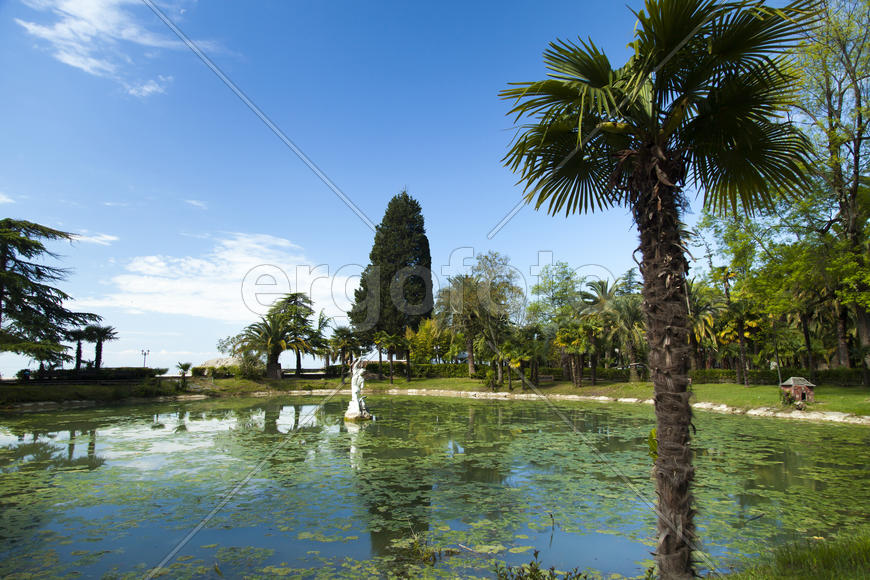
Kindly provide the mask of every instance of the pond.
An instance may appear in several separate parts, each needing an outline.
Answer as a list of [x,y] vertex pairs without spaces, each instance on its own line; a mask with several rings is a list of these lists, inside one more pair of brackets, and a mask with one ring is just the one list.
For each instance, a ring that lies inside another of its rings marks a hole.
[[[647,441],[654,414],[649,406],[560,403],[558,413],[542,402],[482,401],[440,398],[372,396],[367,399],[378,420],[359,426],[343,422],[346,400],[334,399],[318,409],[315,397],[217,400],[0,415],[0,577],[141,577],[171,554],[160,573],[172,578],[249,577],[492,576],[495,562],[528,563],[538,549],[542,563],[564,571],[575,567],[601,575],[642,576],[651,564],[655,518],[647,502],[655,497]],[[831,533],[870,522],[870,428],[710,414],[696,414],[697,523],[703,550],[720,572],[783,542]]]

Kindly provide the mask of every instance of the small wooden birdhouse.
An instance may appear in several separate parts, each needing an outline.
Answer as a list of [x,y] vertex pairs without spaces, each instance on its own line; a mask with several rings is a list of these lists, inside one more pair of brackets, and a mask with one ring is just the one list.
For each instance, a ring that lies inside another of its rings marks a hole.
[[815,385],[803,377],[790,377],[780,385],[782,392],[790,396],[796,403],[805,402],[814,402],[814,389]]

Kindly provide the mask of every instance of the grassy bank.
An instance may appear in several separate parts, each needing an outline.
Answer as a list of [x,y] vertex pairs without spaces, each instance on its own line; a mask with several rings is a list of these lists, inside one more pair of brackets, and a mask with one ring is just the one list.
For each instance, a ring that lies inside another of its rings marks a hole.
[[146,380],[103,384],[89,383],[76,384],[60,383],[0,384],[0,405],[8,405],[39,402],[90,401],[118,401],[130,398],[144,398],[175,395],[179,394],[174,381],[162,381]]
[[[736,384],[696,384],[692,388],[694,395],[692,401],[727,405],[735,408],[748,409],[763,407],[780,408],[779,389],[773,385],[743,387]],[[845,387],[821,385],[815,388],[816,402],[808,406],[808,410],[841,412],[870,416],[870,390],[862,387]],[[543,385],[538,389],[545,394],[569,394],[589,396],[605,396],[613,398],[627,398],[650,399],[653,395],[653,383],[599,383],[593,387],[587,382],[578,389],[568,382],[557,382]],[[488,391],[479,380],[448,378],[444,379],[416,379],[408,384],[403,378],[390,385],[389,381],[367,380],[366,387],[370,393],[389,388],[404,389],[408,388],[468,391]],[[523,392],[521,386],[515,382],[513,393]],[[507,391],[506,385],[500,391]]]
[[752,580],[799,579],[813,580],[870,578],[870,532],[845,535],[828,540],[818,539],[788,545],[775,550],[769,562],[752,566],[743,572],[726,576],[730,580]]
[[[153,397],[179,394],[174,381],[145,381],[137,383],[115,384],[32,384],[0,386],[0,405],[45,401],[59,402],[73,400],[116,401],[132,397]],[[219,397],[244,396],[266,391],[281,392],[332,389],[340,386],[340,379],[314,379],[252,380],[233,378],[216,380],[195,378],[189,379],[187,392]],[[706,402],[744,409],[764,407],[779,408],[779,391],[775,385],[745,387],[726,383],[693,385],[693,402]],[[870,390],[862,387],[842,387],[821,385],[816,388],[816,402],[807,408],[814,411],[832,411],[870,416]],[[651,383],[602,383],[592,386],[587,381],[580,389],[567,382],[558,382],[542,385],[539,390],[544,394],[563,395],[604,396],[614,398],[650,399],[653,391]],[[402,377],[396,377],[392,385],[388,379],[366,379],[366,394],[375,394],[391,389],[416,389],[488,392],[482,381],[464,378],[445,378],[415,379],[409,383]],[[513,393],[525,392],[519,382],[514,381]],[[499,392],[509,392],[506,383]],[[350,389],[349,381],[342,388]]]

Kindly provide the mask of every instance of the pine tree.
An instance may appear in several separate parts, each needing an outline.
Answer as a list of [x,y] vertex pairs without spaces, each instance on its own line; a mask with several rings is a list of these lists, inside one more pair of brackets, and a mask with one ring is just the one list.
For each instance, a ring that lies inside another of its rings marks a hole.
[[69,272],[65,269],[43,264],[44,258],[58,258],[46,248],[42,240],[72,240],[72,234],[27,221],[5,218],[0,221],[0,351],[20,353],[39,361],[55,364],[70,357],[64,353],[67,348],[59,343],[66,338],[66,331],[70,328],[100,320],[97,315],[73,312],[64,307],[64,302],[71,298],[52,284],[64,279]]
[[362,273],[360,286],[355,292],[355,301],[349,316],[358,335],[366,341],[379,330],[391,335],[404,335],[406,327],[416,331],[421,320],[430,316],[433,308],[430,249],[420,204],[403,190],[389,202],[382,222],[377,226],[369,264]]

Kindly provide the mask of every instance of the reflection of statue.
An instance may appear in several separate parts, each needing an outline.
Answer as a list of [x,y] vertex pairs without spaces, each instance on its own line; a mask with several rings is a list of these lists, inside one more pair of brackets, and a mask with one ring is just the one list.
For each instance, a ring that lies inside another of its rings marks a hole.
[[365,403],[361,395],[364,384],[362,359],[357,359],[352,366],[351,395],[351,400],[345,415],[345,419],[352,420],[364,420],[372,418],[371,414],[366,410]]

